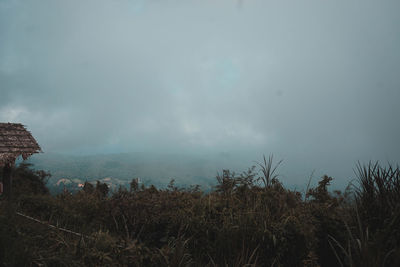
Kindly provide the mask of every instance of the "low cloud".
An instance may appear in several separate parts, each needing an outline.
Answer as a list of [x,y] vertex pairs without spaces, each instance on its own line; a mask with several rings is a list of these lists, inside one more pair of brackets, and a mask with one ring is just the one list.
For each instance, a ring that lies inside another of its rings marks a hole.
[[36,136],[44,151],[66,153],[98,153],[140,151],[153,152],[215,153],[233,151],[257,157],[263,153],[275,152],[296,166],[304,165],[306,171],[321,166],[328,172],[346,176],[356,160],[378,159],[400,161],[399,146],[400,127],[398,122],[400,91],[400,36],[398,11],[400,6],[396,0],[379,3],[372,1],[336,1],[331,3],[310,1],[180,1],[47,1],[35,2],[11,0],[0,2],[0,121],[23,122]]

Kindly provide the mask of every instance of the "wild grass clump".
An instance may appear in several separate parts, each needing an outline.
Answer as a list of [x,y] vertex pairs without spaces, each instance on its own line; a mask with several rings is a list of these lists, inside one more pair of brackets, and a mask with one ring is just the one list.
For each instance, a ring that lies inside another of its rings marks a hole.
[[[96,185],[85,184],[83,190],[75,194],[65,192],[57,196],[52,196],[45,190],[36,190],[44,185],[44,174],[35,173],[26,167],[18,173],[25,173],[30,179],[16,179],[15,186],[24,188],[24,192],[16,195],[12,205],[4,200],[0,201],[0,266],[28,266],[32,265],[51,266],[310,266],[400,266],[399,233],[400,217],[399,168],[383,167],[378,164],[357,165],[359,184],[343,193],[339,191],[331,192],[328,187],[333,180],[330,176],[323,176],[316,187],[308,189],[305,195],[285,188],[280,182],[276,173],[279,162],[273,165],[273,157],[265,158],[259,165],[259,171],[254,167],[238,175],[225,169],[218,177],[214,190],[206,194],[199,187],[179,188],[172,182],[164,189],[140,185],[136,179],[132,180],[130,189],[121,188],[116,192],[109,194],[107,185],[100,183]],[[36,186],[30,191],[24,180]]]
[[398,166],[396,168],[389,164],[388,166],[381,166],[378,162],[374,163],[370,162],[365,165],[357,164],[356,168],[356,172],[358,180],[358,186],[354,186],[354,202],[347,207],[346,217],[342,220],[346,230],[346,242],[339,242],[332,236],[332,247],[343,255],[337,258],[342,266],[400,266],[400,170]]

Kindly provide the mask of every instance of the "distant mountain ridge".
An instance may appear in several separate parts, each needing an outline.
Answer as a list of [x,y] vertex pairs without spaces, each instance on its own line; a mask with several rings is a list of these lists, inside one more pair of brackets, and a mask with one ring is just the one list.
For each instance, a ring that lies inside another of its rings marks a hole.
[[[198,184],[209,188],[214,183],[216,174],[227,168],[232,169],[237,167],[240,163],[233,164],[229,155],[223,154],[218,154],[210,156],[198,156],[179,154],[148,154],[142,153],[106,154],[85,156],[81,156],[47,153],[32,156],[32,158],[27,162],[33,164],[34,169],[42,169],[50,172],[52,176],[49,180],[48,186],[59,187],[63,187],[67,184],[76,186],[86,181],[90,182],[101,181],[107,178],[112,179],[111,187],[114,188],[119,185],[126,186],[134,178],[140,177],[144,184],[153,184],[162,187],[169,183],[171,179],[175,180],[177,185],[184,186]],[[245,166],[244,168],[239,171],[245,170]]]

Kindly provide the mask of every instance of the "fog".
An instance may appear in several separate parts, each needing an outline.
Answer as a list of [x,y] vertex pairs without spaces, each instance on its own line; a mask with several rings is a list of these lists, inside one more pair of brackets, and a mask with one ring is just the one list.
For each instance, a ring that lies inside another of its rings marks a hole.
[[243,165],[273,153],[276,159],[284,159],[280,172],[293,184],[304,184],[312,171],[316,169],[316,175],[329,174],[343,183],[354,177],[352,169],[357,161],[381,160],[396,163],[400,162],[400,104],[400,1],[342,0],[329,1],[205,0],[23,1],[1,0],[0,5],[0,122],[22,122],[32,132],[45,153],[92,154],[143,152],[153,154],[228,155]]

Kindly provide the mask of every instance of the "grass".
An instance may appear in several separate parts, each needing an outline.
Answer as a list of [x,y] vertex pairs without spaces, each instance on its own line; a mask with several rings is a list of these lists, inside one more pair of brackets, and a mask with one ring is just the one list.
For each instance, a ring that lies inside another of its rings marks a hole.
[[217,177],[217,185],[210,193],[204,193],[197,187],[177,188],[172,181],[166,189],[159,189],[154,186],[139,186],[136,180],[132,181],[130,191],[122,188],[110,196],[104,184],[99,183],[95,186],[88,185],[81,191],[75,194],[65,193],[52,197],[45,188],[47,173],[31,171],[26,165],[14,170],[14,199],[11,204],[5,200],[0,200],[0,266],[224,266],[400,266],[400,172],[398,167],[382,166],[378,163],[358,164],[356,170],[358,181],[349,192],[330,192],[329,187],[334,178],[323,176],[316,187],[307,189],[306,194],[284,188],[278,179],[276,172],[281,162],[274,164],[271,156],[258,164],[259,170],[253,167],[238,175],[227,170]]

